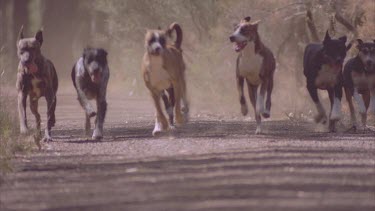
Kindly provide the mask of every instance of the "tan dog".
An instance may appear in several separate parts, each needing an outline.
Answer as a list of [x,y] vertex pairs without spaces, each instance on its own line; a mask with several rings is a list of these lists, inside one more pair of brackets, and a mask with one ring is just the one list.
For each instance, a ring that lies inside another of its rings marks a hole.
[[[185,64],[183,59],[181,45],[183,36],[181,27],[177,23],[173,23],[167,30],[148,30],[145,37],[145,45],[146,51],[143,58],[142,66],[142,70],[145,83],[150,92],[154,102],[156,110],[156,120],[153,135],[160,133],[169,129],[167,120],[160,105],[160,99],[163,98],[168,115],[170,119],[170,126],[173,127],[173,106],[177,125],[178,124],[182,124],[187,121],[188,103],[186,93],[185,68]],[[170,39],[174,30],[176,33],[176,40],[171,44],[168,43],[168,39]],[[181,99],[183,102],[185,108],[181,108]],[[182,110],[185,115],[183,117]],[[168,92],[168,98],[166,95]]]
[[[246,16],[235,28],[234,32],[230,37],[230,41],[235,45],[235,51],[239,53],[236,66],[236,71],[237,85],[241,107],[241,111],[243,115],[247,115],[248,111],[243,91],[244,81],[246,79],[250,99],[255,112],[257,125],[256,134],[262,133],[261,124],[261,115],[265,118],[269,118],[271,109],[271,96],[273,88],[273,77],[275,69],[275,59],[270,49],[263,44],[258,33],[258,22],[252,23],[250,22],[251,18]],[[260,86],[259,96],[258,94],[258,88]],[[267,92],[266,100],[264,99]]]

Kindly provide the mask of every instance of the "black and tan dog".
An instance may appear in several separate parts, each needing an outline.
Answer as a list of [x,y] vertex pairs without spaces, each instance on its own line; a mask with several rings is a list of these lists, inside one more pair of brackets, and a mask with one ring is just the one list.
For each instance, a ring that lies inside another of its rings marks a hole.
[[350,109],[352,127],[355,131],[357,128],[357,122],[354,108],[352,98],[356,101],[361,118],[362,128],[366,130],[367,112],[368,108],[370,108],[370,111],[375,112],[375,40],[372,42],[367,42],[365,43],[360,39],[357,40],[358,44],[357,47],[359,51],[356,57],[349,59],[345,66],[343,74],[344,78],[344,88],[346,96],[347,101]]
[[55,68],[52,62],[44,57],[41,52],[41,48],[43,41],[43,34],[40,29],[33,38],[24,38],[23,31],[23,26],[20,31],[17,46],[17,52],[20,60],[18,70],[16,86],[18,93],[18,108],[20,124],[20,131],[23,135],[28,132],[26,113],[26,102],[28,95],[30,102],[30,109],[36,119],[36,127],[40,132],[41,122],[41,118],[38,112],[38,101],[40,97],[45,96],[47,103],[47,117],[48,121],[45,131],[44,141],[51,141],[51,129],[55,124],[56,93],[58,88],[58,79]]
[[[248,113],[248,107],[247,107],[243,89],[244,85],[244,80],[246,80],[251,103],[254,109],[257,123],[256,134],[262,133],[261,122],[261,115],[265,118],[269,118],[271,110],[271,96],[273,88],[273,79],[275,68],[275,59],[270,49],[263,44],[258,33],[258,22],[252,23],[250,22],[251,18],[246,16],[238,25],[236,25],[234,33],[230,37],[230,41],[235,44],[235,51],[240,53],[237,59],[236,68],[236,73],[237,85],[241,107],[241,111],[244,116]],[[258,88],[260,86],[259,96],[258,94]],[[264,99],[267,93],[266,100]]]
[[[90,118],[96,116],[95,124],[95,128],[93,132],[92,139],[99,140],[103,138],[103,128],[107,107],[106,95],[108,82],[110,74],[107,59],[107,53],[105,50],[96,48],[85,48],[81,58],[76,63],[73,67],[71,74],[72,80],[77,92],[79,102],[86,114],[85,129],[86,135],[90,135],[91,124],[90,123]],[[96,113],[89,101],[89,100],[96,99],[97,109]]]
[[314,43],[306,46],[304,54],[304,72],[307,82],[307,88],[310,95],[315,104],[319,114],[315,117],[315,121],[324,123],[328,120],[324,109],[319,99],[317,90],[320,89],[328,91],[331,107],[331,111],[329,117],[329,128],[330,132],[334,132],[336,128],[335,127],[336,122],[340,119],[341,115],[342,82],[342,70],[343,62],[346,56],[347,51],[350,49],[351,45],[346,46],[346,35],[337,39],[332,39],[327,30],[323,43]]
[[[145,45],[146,51],[144,55],[141,68],[146,86],[149,90],[153,99],[156,110],[156,120],[153,135],[160,133],[168,129],[168,123],[161,107],[160,102],[161,97],[163,98],[170,121],[170,126],[173,126],[173,106],[176,122],[177,124],[181,124],[187,121],[188,103],[186,92],[185,69],[185,64],[183,59],[181,45],[183,36],[181,27],[176,23],[172,23],[167,30],[148,30],[145,37]],[[176,40],[172,43],[168,43],[174,30],[176,33]],[[181,106],[181,100],[183,103],[183,109]]]

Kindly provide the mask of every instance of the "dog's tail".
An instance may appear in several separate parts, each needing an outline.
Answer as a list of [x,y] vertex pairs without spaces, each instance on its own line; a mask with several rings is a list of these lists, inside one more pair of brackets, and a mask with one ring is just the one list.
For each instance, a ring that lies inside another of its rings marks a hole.
[[177,32],[176,33],[176,39],[174,44],[176,48],[180,49],[181,51],[181,46],[183,37],[183,33],[181,27],[178,23],[175,22],[173,23],[169,26],[169,28],[167,32],[170,37],[173,31]]

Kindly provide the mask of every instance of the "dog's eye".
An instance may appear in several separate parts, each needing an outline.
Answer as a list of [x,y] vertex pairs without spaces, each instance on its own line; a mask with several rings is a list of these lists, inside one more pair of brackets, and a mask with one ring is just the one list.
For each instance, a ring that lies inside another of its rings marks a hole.
[[160,38],[160,40],[159,41],[162,46],[164,46],[166,41],[165,40],[164,38]]
[[243,28],[241,28],[240,31],[241,34],[244,34],[245,33],[245,29]]
[[153,44],[151,43],[155,42],[156,38],[155,40],[155,37],[153,37],[149,40],[149,44]]

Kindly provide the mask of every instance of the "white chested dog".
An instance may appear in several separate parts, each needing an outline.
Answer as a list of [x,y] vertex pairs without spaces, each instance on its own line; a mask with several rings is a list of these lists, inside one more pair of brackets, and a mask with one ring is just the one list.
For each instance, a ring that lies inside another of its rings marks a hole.
[[[173,126],[174,113],[175,115],[176,124],[182,124],[187,121],[188,103],[186,93],[185,68],[185,64],[183,59],[181,45],[183,36],[181,27],[176,23],[172,23],[167,30],[148,30],[145,37],[145,45],[146,51],[143,58],[142,67],[143,76],[146,86],[150,92],[156,108],[156,119],[153,136],[166,130]],[[170,127],[169,126],[160,104],[161,97],[163,99],[169,118]],[[173,43],[169,44],[167,39],[171,38],[173,30],[176,32],[176,39]],[[183,103],[184,108],[181,108],[181,100]]]
[[[236,73],[237,85],[241,107],[241,111],[243,115],[247,115],[248,111],[243,91],[244,81],[246,80],[248,88],[249,96],[255,112],[256,121],[257,123],[256,134],[262,133],[261,124],[261,115],[265,118],[270,118],[271,102],[271,96],[273,88],[273,77],[275,69],[275,59],[272,53],[261,41],[258,31],[258,22],[252,23],[250,22],[251,18],[246,16],[238,25],[236,25],[234,33],[230,37],[230,41],[234,43],[235,51],[240,52],[237,59],[236,68]],[[258,88],[260,85],[260,91],[258,96]],[[264,99],[267,93],[266,100]]]

